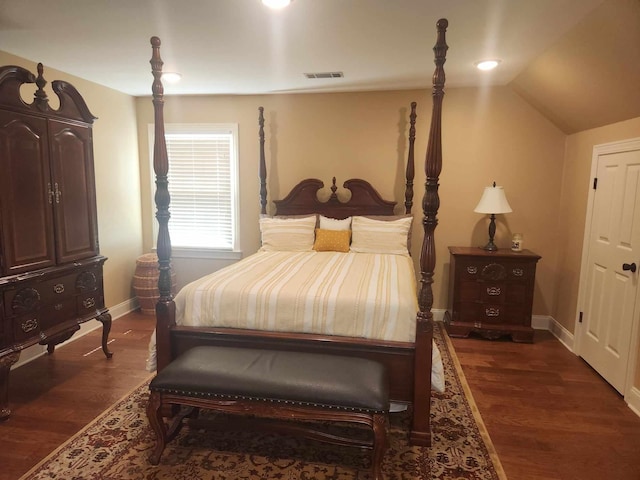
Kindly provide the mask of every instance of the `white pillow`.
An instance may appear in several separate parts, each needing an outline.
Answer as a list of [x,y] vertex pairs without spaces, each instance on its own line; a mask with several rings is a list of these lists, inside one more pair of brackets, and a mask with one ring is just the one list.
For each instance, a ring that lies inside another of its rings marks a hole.
[[262,244],[261,251],[312,251],[315,238],[316,215],[308,217],[291,219],[273,218],[262,218],[259,220],[262,239]]
[[355,215],[352,219],[352,242],[350,250],[353,252],[370,253],[402,254],[407,255],[409,254],[407,247],[408,236],[413,219],[411,216],[392,221],[381,221]]
[[320,224],[319,228],[323,230],[350,230],[352,218],[348,217],[342,220],[335,219],[327,217],[320,215]]

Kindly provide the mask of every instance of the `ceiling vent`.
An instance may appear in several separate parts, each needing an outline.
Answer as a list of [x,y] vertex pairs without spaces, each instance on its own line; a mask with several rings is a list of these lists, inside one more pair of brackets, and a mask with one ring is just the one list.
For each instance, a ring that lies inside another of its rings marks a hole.
[[344,77],[343,72],[319,72],[317,73],[305,73],[304,75],[309,79],[319,79],[338,78],[342,78]]

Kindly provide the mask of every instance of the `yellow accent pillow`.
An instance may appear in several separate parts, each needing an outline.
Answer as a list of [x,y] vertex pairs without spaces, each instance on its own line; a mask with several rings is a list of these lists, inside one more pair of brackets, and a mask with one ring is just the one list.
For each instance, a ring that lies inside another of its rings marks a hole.
[[351,231],[349,230],[326,230],[317,228],[316,231],[315,241],[313,249],[317,251],[324,251],[349,252],[350,247]]

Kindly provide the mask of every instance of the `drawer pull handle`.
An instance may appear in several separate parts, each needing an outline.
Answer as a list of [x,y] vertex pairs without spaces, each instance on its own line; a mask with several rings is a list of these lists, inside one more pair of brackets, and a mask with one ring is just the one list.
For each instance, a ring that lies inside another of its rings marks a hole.
[[63,306],[63,304],[59,303],[60,304],[56,304],[54,307],[55,310],[58,311],[62,310]]
[[95,299],[92,297],[90,297],[83,300],[83,306],[88,309],[94,306],[95,306]]
[[476,266],[468,266],[466,269],[469,274],[476,274],[478,270]]
[[522,277],[524,274],[524,270],[521,268],[514,268],[512,271],[513,275],[518,277]]
[[501,288],[499,287],[487,287],[486,291],[489,296],[497,296],[501,295]]
[[486,308],[485,311],[487,317],[497,317],[500,315],[500,311],[499,308],[488,307],[490,308]]
[[53,289],[56,294],[62,294],[65,290],[64,284],[61,283],[54,285]]
[[26,321],[21,324],[21,327],[24,333],[27,333],[32,331],[38,328],[38,324],[37,319],[31,319]]

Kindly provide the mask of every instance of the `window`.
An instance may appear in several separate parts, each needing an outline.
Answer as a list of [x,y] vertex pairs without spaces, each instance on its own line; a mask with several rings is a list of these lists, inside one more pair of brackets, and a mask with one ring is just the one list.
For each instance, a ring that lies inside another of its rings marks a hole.
[[[165,124],[165,136],[169,166],[169,192],[171,197],[169,229],[173,251],[177,253],[188,251],[237,251],[238,175],[238,129],[237,124]],[[153,145],[153,126],[150,124],[150,144]],[[153,221],[157,234],[157,221]]]

